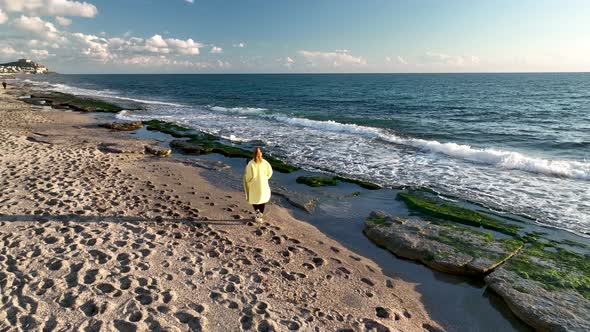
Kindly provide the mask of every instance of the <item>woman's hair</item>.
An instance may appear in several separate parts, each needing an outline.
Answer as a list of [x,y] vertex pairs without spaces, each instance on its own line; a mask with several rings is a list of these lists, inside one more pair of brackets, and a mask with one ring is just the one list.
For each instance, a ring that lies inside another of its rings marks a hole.
[[[253,158],[253,159],[256,163],[260,163],[262,160],[262,149],[259,147],[255,147],[253,151],[254,151]],[[258,151],[260,151],[260,155],[258,155]]]

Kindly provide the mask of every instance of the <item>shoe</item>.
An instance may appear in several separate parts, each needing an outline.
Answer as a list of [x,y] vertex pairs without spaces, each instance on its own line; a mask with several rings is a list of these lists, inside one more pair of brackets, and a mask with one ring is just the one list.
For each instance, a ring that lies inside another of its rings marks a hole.
[[256,214],[255,218],[255,222],[260,223],[262,223],[263,214],[261,212],[257,211]]

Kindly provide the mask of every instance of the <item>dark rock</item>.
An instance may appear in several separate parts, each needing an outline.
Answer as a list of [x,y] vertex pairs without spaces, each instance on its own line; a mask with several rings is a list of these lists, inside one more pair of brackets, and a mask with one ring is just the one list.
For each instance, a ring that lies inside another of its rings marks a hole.
[[386,248],[397,256],[419,261],[433,269],[452,274],[482,276],[486,274],[514,255],[524,245],[521,241],[510,239],[501,240],[493,238],[490,234],[477,231],[466,227],[449,224],[437,224],[421,219],[414,219],[406,220],[388,215],[383,212],[372,212],[365,222],[364,231],[365,235],[378,245]]
[[166,157],[170,155],[171,153],[171,149],[169,148],[164,147],[156,145],[151,145],[149,146],[145,146],[145,152],[146,154],[150,154],[161,157]]

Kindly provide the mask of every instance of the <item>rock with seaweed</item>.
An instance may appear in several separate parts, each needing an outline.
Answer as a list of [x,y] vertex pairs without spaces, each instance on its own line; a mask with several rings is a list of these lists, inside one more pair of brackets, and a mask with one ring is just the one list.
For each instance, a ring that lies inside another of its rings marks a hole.
[[311,187],[337,186],[337,182],[334,178],[330,177],[322,176],[299,176],[296,180],[297,183],[304,184]]
[[[123,110],[124,108],[116,104],[89,97],[85,97],[56,92],[48,92],[50,93],[33,94],[28,98],[23,99],[25,102],[37,105],[45,105],[60,109],[70,109],[75,111],[88,112],[100,112],[115,113]],[[132,109],[140,109],[139,105],[135,105]]]
[[[176,138],[183,138],[178,140],[174,140],[170,143],[171,147],[185,154],[194,154],[198,155],[202,154],[217,153],[221,154],[227,157],[238,158],[252,158],[252,152],[243,148],[223,143],[220,137],[204,132],[188,128],[169,122],[158,120],[150,120],[143,122],[147,130],[158,131],[172,136]],[[279,159],[267,154],[263,157],[270,163],[274,170],[285,173],[292,173],[300,168],[286,163]]]
[[341,176],[337,176],[333,179],[341,181],[356,184],[365,189],[372,190],[376,190],[381,189],[381,186],[371,182],[361,180],[353,179]]
[[132,122],[120,122],[106,123],[100,124],[97,126],[117,131],[132,131],[137,130],[143,127],[143,123],[140,121],[134,121]]
[[366,220],[363,231],[366,236],[378,245],[387,249],[397,256],[418,261],[436,270],[452,274],[482,277],[514,255],[524,245],[521,241],[513,239],[495,239],[491,234],[474,230],[468,227],[449,223],[437,223],[418,218],[403,219],[380,212],[373,211]]
[[488,286],[502,297],[516,315],[535,329],[545,331],[590,331],[590,255],[586,252],[573,251],[551,242],[529,240],[529,244],[514,257],[486,277],[485,281]]
[[477,227],[481,227],[499,232],[511,236],[516,236],[521,226],[513,224],[491,217],[479,212],[442,200],[431,194],[420,191],[412,191],[400,192],[397,197],[405,202],[409,208],[438,218]]
[[338,181],[356,184],[363,188],[370,190],[377,190],[382,188],[378,185],[370,182],[348,178],[340,176],[329,177],[325,176],[300,176],[295,180],[299,183],[305,184],[309,186],[313,187],[334,186],[338,184],[337,180]]

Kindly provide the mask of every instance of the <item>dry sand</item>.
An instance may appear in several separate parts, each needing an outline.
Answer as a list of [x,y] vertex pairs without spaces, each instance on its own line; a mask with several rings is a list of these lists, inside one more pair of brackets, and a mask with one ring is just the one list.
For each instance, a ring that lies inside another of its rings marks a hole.
[[[210,171],[173,160],[143,155],[143,146],[152,143],[97,127],[92,116],[45,109],[20,102],[15,96],[25,92],[13,89],[0,95],[0,331],[22,330],[43,331],[188,331],[273,331],[334,331],[338,330],[411,331],[434,330],[439,326],[429,318],[412,284],[385,276],[374,262],[356,255],[308,224],[294,219],[287,209],[272,205],[264,224],[254,224],[243,193],[213,187],[204,176],[224,176],[224,171]],[[119,154],[106,152],[108,146],[117,146],[131,153]]]

